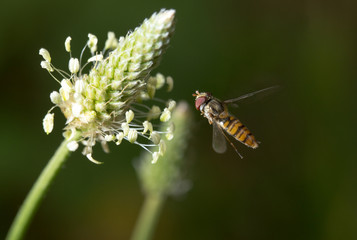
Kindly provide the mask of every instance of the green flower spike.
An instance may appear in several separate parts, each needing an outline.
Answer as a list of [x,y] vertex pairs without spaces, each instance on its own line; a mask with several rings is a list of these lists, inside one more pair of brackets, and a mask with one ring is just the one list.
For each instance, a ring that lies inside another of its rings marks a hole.
[[[52,72],[57,72],[61,77],[61,81],[56,79],[60,84],[60,89],[51,93],[50,98],[54,105],[44,118],[43,124],[45,132],[49,134],[53,128],[54,115],[52,111],[54,107],[59,107],[67,120],[64,135],[69,141],[67,146],[70,151],[76,151],[79,141],[85,146],[82,153],[92,162],[99,163],[92,156],[92,149],[96,142],[100,142],[104,150],[108,151],[107,142],[115,142],[118,146],[123,139],[140,146],[150,152],[155,160],[162,155],[165,144],[163,139],[166,135],[166,140],[172,138],[172,131],[155,131],[150,120],[157,119],[165,122],[170,120],[172,108],[175,102],[170,99],[161,111],[159,106],[154,105],[149,107],[143,103],[149,100],[154,100],[155,92],[166,83],[168,91],[172,89],[173,81],[171,77],[166,78],[162,75],[150,76],[151,71],[158,65],[163,54],[167,48],[174,29],[175,10],[162,10],[145,20],[143,24],[125,37],[116,38],[113,32],[109,32],[103,52],[97,52],[98,38],[92,34],[88,34],[89,39],[79,59],[71,56],[71,36],[65,40],[65,50],[70,53],[69,68],[69,73],[58,69],[53,66],[49,52],[42,48],[39,53],[44,59],[41,64],[53,77]],[[82,56],[86,46],[90,51],[92,56],[83,65]],[[87,75],[82,72],[87,65],[92,65]],[[157,146],[157,152],[151,152],[148,147]],[[78,132],[80,137],[74,138]]]
[[[69,73],[54,67],[50,54],[46,49],[40,49],[39,53],[44,59],[41,64],[60,85],[60,90],[51,92],[50,99],[54,105],[48,112],[43,121],[44,131],[48,134],[52,132],[54,125],[54,114],[52,110],[58,106],[67,119],[64,133],[65,139],[48,162],[31,189],[20,208],[10,228],[6,240],[21,240],[25,235],[28,228],[46,193],[69,155],[69,151],[76,151],[80,143],[84,144],[83,154],[94,163],[101,163],[92,158],[92,149],[96,142],[100,142],[105,152],[109,152],[107,142],[115,142],[118,146],[123,139],[140,146],[149,152],[153,163],[168,150],[173,136],[174,127],[171,121],[171,112],[176,104],[173,100],[167,101],[165,106],[147,105],[148,100],[155,101],[161,103],[165,101],[155,98],[155,92],[166,84],[169,92],[174,85],[172,78],[158,74],[154,77],[150,76],[151,71],[159,64],[160,60],[168,45],[174,29],[175,10],[163,10],[154,14],[139,27],[125,37],[116,38],[113,32],[109,32],[102,52],[97,51],[98,38],[92,34],[88,34],[88,41],[79,58],[73,57],[71,47],[71,37],[66,38],[64,46],[70,57],[68,64]],[[162,120],[165,125],[170,124],[166,129],[156,130],[159,125],[152,122]],[[83,64],[83,52],[88,47],[91,57]],[[83,73],[87,65],[91,66],[87,74]],[[53,74],[59,74],[59,81]]]

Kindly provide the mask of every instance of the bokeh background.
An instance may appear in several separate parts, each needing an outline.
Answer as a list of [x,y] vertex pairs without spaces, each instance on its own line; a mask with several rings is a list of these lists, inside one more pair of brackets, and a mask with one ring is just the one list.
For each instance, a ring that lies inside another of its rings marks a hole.
[[[39,48],[44,47],[50,51],[53,62],[58,68],[67,69],[68,58],[63,45],[66,37],[71,35],[73,52],[78,55],[86,42],[88,33],[95,34],[103,45],[108,31],[114,31],[117,36],[125,35],[129,29],[133,29],[154,12],[164,8],[173,8],[177,10],[176,32],[159,68],[154,71],[173,76],[175,83],[172,99],[189,101],[195,114],[195,123],[188,149],[189,170],[193,188],[184,196],[166,202],[153,239],[357,239],[357,170],[356,135],[357,23],[356,4],[352,1],[325,1],[319,0],[291,1],[279,0],[235,1],[231,0],[157,1],[66,1],[21,0],[0,2],[0,77],[1,81],[0,110],[0,238],[4,237],[21,203],[48,160],[62,140],[61,129],[64,125],[64,119],[56,109],[55,131],[48,136],[42,131],[42,120],[50,106],[49,93],[59,86],[40,66]],[[106,164],[98,166],[90,162],[78,152],[74,153],[60,173],[33,221],[26,239],[129,239],[143,200],[133,162],[140,155],[138,147],[126,143],[118,147],[111,145],[111,154],[104,154],[98,146],[94,154]],[[240,159],[232,149],[221,155],[214,153],[211,147],[211,126],[194,109],[192,93],[196,90],[209,91],[221,99],[227,99],[274,85],[280,85],[279,91],[257,101],[243,103],[230,110],[244,122],[262,143],[256,151],[236,143],[244,159]]]

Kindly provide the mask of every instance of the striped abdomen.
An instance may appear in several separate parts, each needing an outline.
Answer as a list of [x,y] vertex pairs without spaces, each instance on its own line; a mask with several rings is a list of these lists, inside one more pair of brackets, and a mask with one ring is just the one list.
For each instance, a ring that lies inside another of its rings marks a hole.
[[256,142],[255,138],[247,127],[246,127],[236,118],[232,116],[229,116],[225,118],[218,119],[218,121],[221,127],[230,135],[247,146],[252,148],[256,148],[258,147],[258,143]]

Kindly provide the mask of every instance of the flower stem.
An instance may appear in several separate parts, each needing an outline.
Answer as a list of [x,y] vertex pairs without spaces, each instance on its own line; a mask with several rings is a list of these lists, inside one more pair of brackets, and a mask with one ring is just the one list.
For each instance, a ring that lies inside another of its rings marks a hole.
[[6,238],[6,240],[18,240],[22,239],[35,213],[39,207],[42,201],[45,194],[62,166],[69,155],[69,151],[67,148],[68,141],[64,140],[46,166],[28,194],[24,202],[20,208],[14,220]]
[[134,229],[133,235],[131,239],[134,240],[146,240],[151,239],[153,232],[154,231],[164,203],[165,202],[165,198],[163,194],[158,194],[152,193],[154,194],[147,194],[139,216],[138,220]]

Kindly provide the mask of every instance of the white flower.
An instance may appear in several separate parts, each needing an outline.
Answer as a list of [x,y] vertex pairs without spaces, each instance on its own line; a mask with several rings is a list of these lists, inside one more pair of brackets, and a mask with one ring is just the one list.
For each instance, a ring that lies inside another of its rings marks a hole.
[[[150,78],[150,73],[158,64],[169,43],[174,27],[174,20],[175,10],[163,10],[143,22],[143,24],[125,37],[120,37],[119,41],[112,32],[108,32],[108,37],[104,47],[104,53],[97,53],[98,38],[92,34],[88,34],[88,39],[85,49],[87,45],[92,55],[87,61],[83,60],[85,64],[81,66],[79,59],[83,59],[83,53],[77,58],[72,56],[71,37],[67,37],[64,44],[66,51],[70,53],[70,59],[68,63],[69,73],[54,67],[51,63],[51,57],[47,50],[42,48],[39,53],[45,59],[41,63],[42,68],[59,75],[60,88],[50,94],[51,103],[60,109],[66,118],[65,138],[72,138],[67,147],[72,151],[78,148],[78,143],[81,142],[85,146],[82,153],[92,162],[101,163],[93,158],[93,148],[97,142],[100,142],[104,150],[108,150],[108,141],[120,145],[123,139],[129,142],[140,146],[154,155],[150,150],[152,146],[160,148],[156,154],[162,154],[164,148],[163,143],[160,144],[161,136],[168,133],[155,131],[154,127],[159,125],[158,117],[163,121],[168,121],[174,104],[170,101],[162,113],[159,107],[164,108],[161,100],[157,101],[156,90],[163,87],[165,83],[170,84],[161,73]],[[43,126],[46,133],[50,133],[53,128],[53,113],[48,113],[43,121]],[[147,106],[148,95],[152,98],[151,102],[155,101],[161,103],[160,107],[151,104]],[[82,72],[88,69],[87,73]]]

